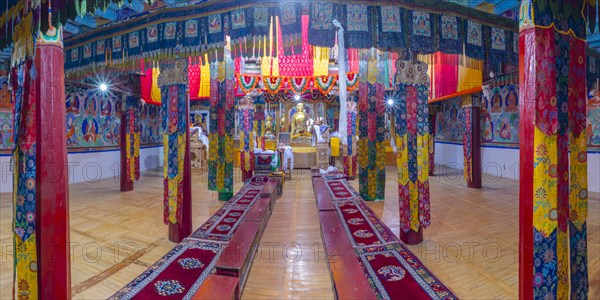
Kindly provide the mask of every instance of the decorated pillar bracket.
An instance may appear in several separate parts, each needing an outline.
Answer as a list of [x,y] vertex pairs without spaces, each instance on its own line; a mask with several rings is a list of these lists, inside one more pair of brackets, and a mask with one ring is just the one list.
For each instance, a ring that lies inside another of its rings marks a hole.
[[520,158],[520,228],[519,295],[521,299],[541,299],[546,298],[569,299],[588,299],[588,286],[586,222],[587,214],[587,153],[584,129],[586,120],[586,22],[595,20],[595,1],[578,0],[557,2],[524,0],[521,5],[519,48],[521,57],[520,72]]
[[398,176],[400,209],[400,223],[401,233],[420,233],[420,239],[413,241],[417,243],[422,241],[422,228],[426,228],[430,225],[429,168],[429,119],[428,112],[429,78],[427,74],[428,66],[424,63],[399,60],[396,63],[396,68],[394,97],[397,101],[396,110],[396,136]]
[[183,59],[179,59],[163,67],[158,78],[158,84],[161,88],[162,104],[163,149],[164,155],[164,224],[176,224],[182,222],[182,209],[191,209],[191,207],[183,207],[184,195],[184,164],[187,140],[188,125],[187,104],[187,62]]

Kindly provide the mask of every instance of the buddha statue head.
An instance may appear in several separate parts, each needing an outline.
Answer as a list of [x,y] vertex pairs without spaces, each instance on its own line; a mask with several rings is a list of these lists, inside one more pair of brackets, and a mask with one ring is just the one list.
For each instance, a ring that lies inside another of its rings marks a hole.
[[303,102],[299,102],[296,104],[296,108],[297,112],[303,112],[304,110],[304,106]]

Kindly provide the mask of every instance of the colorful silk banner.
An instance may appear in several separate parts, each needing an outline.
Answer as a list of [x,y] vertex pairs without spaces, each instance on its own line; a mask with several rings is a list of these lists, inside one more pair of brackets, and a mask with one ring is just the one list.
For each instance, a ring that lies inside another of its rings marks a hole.
[[162,115],[164,162],[164,224],[170,223],[175,224],[182,221],[182,214],[181,207],[183,199],[184,163],[185,151],[187,140],[186,134],[188,129],[187,101],[188,97],[187,86],[188,75],[187,70],[187,62],[181,59],[176,61],[174,65],[170,65],[163,69],[157,82],[161,88],[163,117]]
[[13,160],[13,198],[14,204],[13,217],[14,263],[13,276],[16,289],[15,293],[20,298],[37,299],[38,291],[36,221],[36,213],[37,209],[36,198],[36,100],[37,90],[32,77],[32,61],[28,60],[13,68],[11,76],[13,78],[12,82],[14,103],[13,114],[13,139],[14,143],[12,152]]
[[[463,106],[464,118],[463,143],[464,166],[463,173],[466,182],[472,182],[472,172],[473,168],[472,163],[472,140],[473,136],[472,119],[472,110],[471,106]],[[468,97],[470,100],[470,95]]]
[[[520,24],[520,46],[526,53],[521,78],[520,118],[521,122],[521,156],[534,158],[530,165],[521,166],[521,203],[525,203],[527,207],[522,206],[521,213],[532,214],[533,220],[529,224],[522,222],[521,226],[531,226],[532,233],[521,233],[521,239],[527,248],[533,246],[533,255],[525,254],[520,263],[534,262],[532,269],[526,272],[524,296],[539,299],[547,297],[562,299],[585,299],[588,295],[587,241],[586,234],[587,201],[587,158],[584,134],[586,109],[586,39],[585,17],[582,13],[589,1],[537,1],[525,0],[522,4]],[[562,15],[562,12],[573,10],[571,14]],[[527,136],[523,133],[533,133]]]
[[239,139],[240,143],[240,167],[244,175],[245,173],[244,179],[247,179],[251,177],[254,170],[255,159],[254,156],[254,143],[255,139],[254,126],[254,106],[252,98],[246,97],[241,99],[238,105],[240,125],[240,135]]
[[235,114],[234,110],[235,100],[235,89],[236,81],[234,77],[234,62],[231,58],[230,53],[225,53],[225,61],[211,64],[211,80],[210,99],[211,131],[209,135],[210,153],[208,164],[208,188],[219,192],[219,200],[226,201],[230,199],[233,195],[233,139],[235,120]]
[[354,178],[357,174],[357,142],[356,140],[358,128],[357,115],[357,103],[351,100],[347,102],[348,109],[347,110],[347,122],[348,126],[347,143],[347,150],[343,158],[344,162],[344,172],[346,176],[350,178]]
[[384,97],[385,93],[383,85],[378,83],[363,82],[359,84],[358,112],[359,136],[358,146],[359,184],[359,190],[362,197],[367,201],[380,200],[384,200],[385,184],[385,148],[383,144],[385,125],[384,117],[385,109]]
[[429,120],[428,111],[429,77],[427,73],[427,64],[420,62],[413,63],[408,61],[398,60],[396,64],[397,72],[395,78],[395,99],[397,99],[396,114],[396,136],[398,176],[400,209],[400,229],[406,233],[410,230],[418,232],[421,227],[426,228],[430,225],[429,184],[428,180],[429,172]]
[[137,181],[140,177],[140,124],[139,113],[137,110],[137,98],[129,96],[126,100],[126,109],[122,115],[122,122],[126,122],[126,144],[125,148],[126,154],[126,180],[129,182]]

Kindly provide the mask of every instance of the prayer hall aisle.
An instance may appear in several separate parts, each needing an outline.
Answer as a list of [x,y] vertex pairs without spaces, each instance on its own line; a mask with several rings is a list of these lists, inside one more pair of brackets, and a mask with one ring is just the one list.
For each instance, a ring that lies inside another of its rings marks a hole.
[[333,299],[332,286],[323,248],[319,220],[311,180],[310,170],[296,170],[292,180],[286,180],[283,189],[283,194],[276,202],[271,216],[260,242],[260,248],[257,253],[243,294],[243,299]]

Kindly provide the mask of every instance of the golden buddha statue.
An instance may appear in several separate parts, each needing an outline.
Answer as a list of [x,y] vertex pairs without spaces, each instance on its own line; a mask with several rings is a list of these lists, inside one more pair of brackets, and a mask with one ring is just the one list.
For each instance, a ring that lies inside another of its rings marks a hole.
[[265,127],[265,137],[271,139],[275,137],[275,125],[273,121],[273,118],[270,114],[266,116]]
[[296,106],[296,111],[291,118],[291,138],[304,137],[312,136],[311,135],[307,128],[307,121],[309,120],[309,116],[307,114],[304,110],[304,104],[300,101]]

